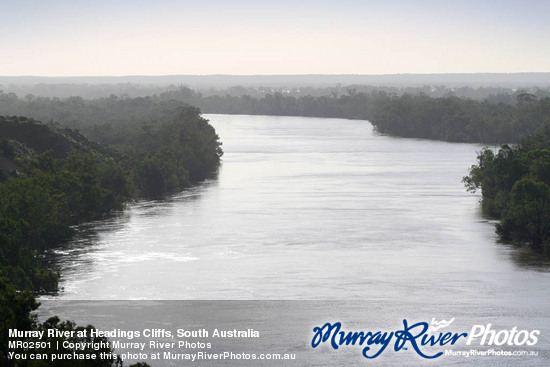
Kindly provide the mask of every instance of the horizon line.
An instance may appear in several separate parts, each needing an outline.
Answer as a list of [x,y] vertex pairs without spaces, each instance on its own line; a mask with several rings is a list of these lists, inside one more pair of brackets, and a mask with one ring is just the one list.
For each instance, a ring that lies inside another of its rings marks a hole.
[[446,72],[440,73],[436,72],[432,73],[397,73],[375,74],[347,73],[338,73],[340,74],[329,73],[325,74],[321,73],[287,74],[226,74],[222,73],[208,74],[137,74],[115,75],[34,75],[0,75],[0,78],[113,78],[136,77],[176,77],[180,76],[191,77],[264,77],[275,77],[318,76],[367,76],[371,77],[394,76],[418,76],[441,75],[503,75],[526,74],[550,74],[550,71],[522,71],[520,72]]

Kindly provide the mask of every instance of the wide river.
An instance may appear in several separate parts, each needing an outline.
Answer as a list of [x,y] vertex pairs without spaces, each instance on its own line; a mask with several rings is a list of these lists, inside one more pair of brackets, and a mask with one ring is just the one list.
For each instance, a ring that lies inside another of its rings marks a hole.
[[533,263],[525,250],[498,243],[493,224],[480,214],[480,195],[467,192],[461,182],[482,146],[378,136],[367,121],[292,117],[205,115],[220,136],[225,154],[218,178],[160,201],[144,201],[131,204],[124,213],[83,227],[76,238],[57,252],[55,263],[62,273],[60,295],[43,298],[46,309],[63,314],[63,300],[353,300],[372,305],[386,305],[387,328],[407,316],[448,317],[482,323],[499,323],[505,328],[532,329],[536,327],[546,332],[544,349],[548,347],[550,304],[550,274],[547,266]]

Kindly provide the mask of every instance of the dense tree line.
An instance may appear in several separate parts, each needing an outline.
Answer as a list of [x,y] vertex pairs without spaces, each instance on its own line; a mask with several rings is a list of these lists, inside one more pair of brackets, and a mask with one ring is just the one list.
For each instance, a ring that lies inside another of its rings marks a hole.
[[109,144],[121,154],[123,166],[130,172],[131,180],[138,195],[148,197],[157,197],[167,192],[172,192],[189,186],[210,177],[217,170],[222,152],[219,141],[214,129],[200,114],[200,110],[192,107],[180,107],[166,106],[168,112],[158,113],[157,117],[152,116],[134,123],[124,121],[85,125],[83,128],[90,137],[105,144]]
[[497,226],[497,232],[502,240],[520,243],[528,244],[537,252],[550,256],[550,125],[546,125],[536,134],[524,138],[515,146],[503,145],[496,154],[491,149],[485,148],[478,155],[477,164],[471,167],[469,176],[464,177],[464,182],[469,191],[475,191],[481,188],[483,212],[489,216],[501,220]]
[[475,95],[469,88],[460,88],[452,91],[447,88],[380,88],[356,86],[346,88],[338,87],[318,89],[308,88],[271,92],[267,89],[236,87],[215,94],[198,92],[185,87],[173,88],[157,95],[135,98],[112,96],[90,100],[79,97],[72,97],[63,99],[28,96],[21,98],[12,93],[0,93],[0,113],[28,116],[45,121],[56,121],[67,127],[78,129],[91,138],[107,144],[117,144],[127,138],[127,131],[118,129],[129,122],[147,124],[167,119],[167,111],[173,111],[184,104],[196,106],[206,113],[212,113],[330,117],[369,120],[379,133],[398,136],[460,142],[477,142],[491,144],[516,143],[522,137],[533,133],[550,119],[550,93],[544,89],[514,91],[508,90],[488,89],[496,93],[487,95],[488,91],[478,92],[487,97],[483,99],[458,98],[457,94]]
[[423,138],[459,142],[476,142],[493,144],[516,143],[522,137],[534,133],[550,120],[550,98],[537,99],[534,95],[520,94],[516,97],[520,103],[512,104],[499,103],[495,104],[452,97],[432,99],[424,95],[393,97],[385,99],[376,109],[370,120],[378,131],[382,133],[407,137]]
[[359,92],[355,89],[349,89],[345,95],[334,94],[314,97],[310,95],[297,97],[282,93],[266,94],[263,98],[252,97],[248,95],[219,95],[205,96],[183,87],[182,89],[161,94],[158,98],[163,99],[184,101],[200,107],[203,111],[214,113],[278,115],[322,117],[332,117],[369,120],[377,131],[383,134],[406,137],[430,139],[458,142],[472,142],[492,144],[515,143],[523,136],[535,133],[545,122],[550,121],[550,98],[523,92],[512,95],[494,96],[493,101],[466,99],[453,96],[432,97],[425,93],[407,94],[389,93],[382,91]]
[[200,110],[178,100],[157,97],[135,98],[119,98],[114,96],[93,100],[85,100],[79,97],[72,97],[64,100],[44,98],[25,100],[20,99],[13,95],[0,94],[0,114],[26,116],[43,121],[62,128],[69,128],[79,132],[94,141],[110,147],[118,153],[117,159],[121,159],[123,165],[131,174],[137,190],[145,196],[157,195],[185,187],[204,179],[217,168],[221,151],[219,142],[214,130],[200,114]]

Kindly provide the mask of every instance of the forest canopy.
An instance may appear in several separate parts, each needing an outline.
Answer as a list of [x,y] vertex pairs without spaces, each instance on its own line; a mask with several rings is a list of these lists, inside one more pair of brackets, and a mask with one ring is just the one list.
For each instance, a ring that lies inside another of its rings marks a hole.
[[520,143],[515,146],[503,145],[497,153],[487,147],[478,154],[477,164],[472,166],[468,175],[463,180],[468,190],[473,192],[481,188],[482,195],[482,207],[485,214],[500,221],[496,228],[501,240],[524,244],[529,244],[536,252],[550,255],[550,125],[546,125],[536,134],[523,138]]

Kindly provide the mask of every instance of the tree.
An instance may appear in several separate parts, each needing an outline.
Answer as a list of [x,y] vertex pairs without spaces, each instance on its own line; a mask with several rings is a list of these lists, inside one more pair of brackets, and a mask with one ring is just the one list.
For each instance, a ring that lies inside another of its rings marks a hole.
[[501,221],[497,226],[497,232],[502,240],[529,244],[536,252],[550,254],[550,128],[546,126],[536,134],[525,138],[517,145],[513,147],[504,144],[496,155],[492,150],[486,148],[479,152],[477,159],[478,163],[470,168],[469,175],[462,179],[468,191],[474,192],[480,188],[482,192],[482,208],[484,213]]
[[548,244],[550,237],[550,186],[542,182],[526,177],[516,182],[513,187],[510,197],[510,206],[501,222],[497,228],[497,232],[505,239],[521,242],[530,243],[536,251],[543,251],[543,244]]

